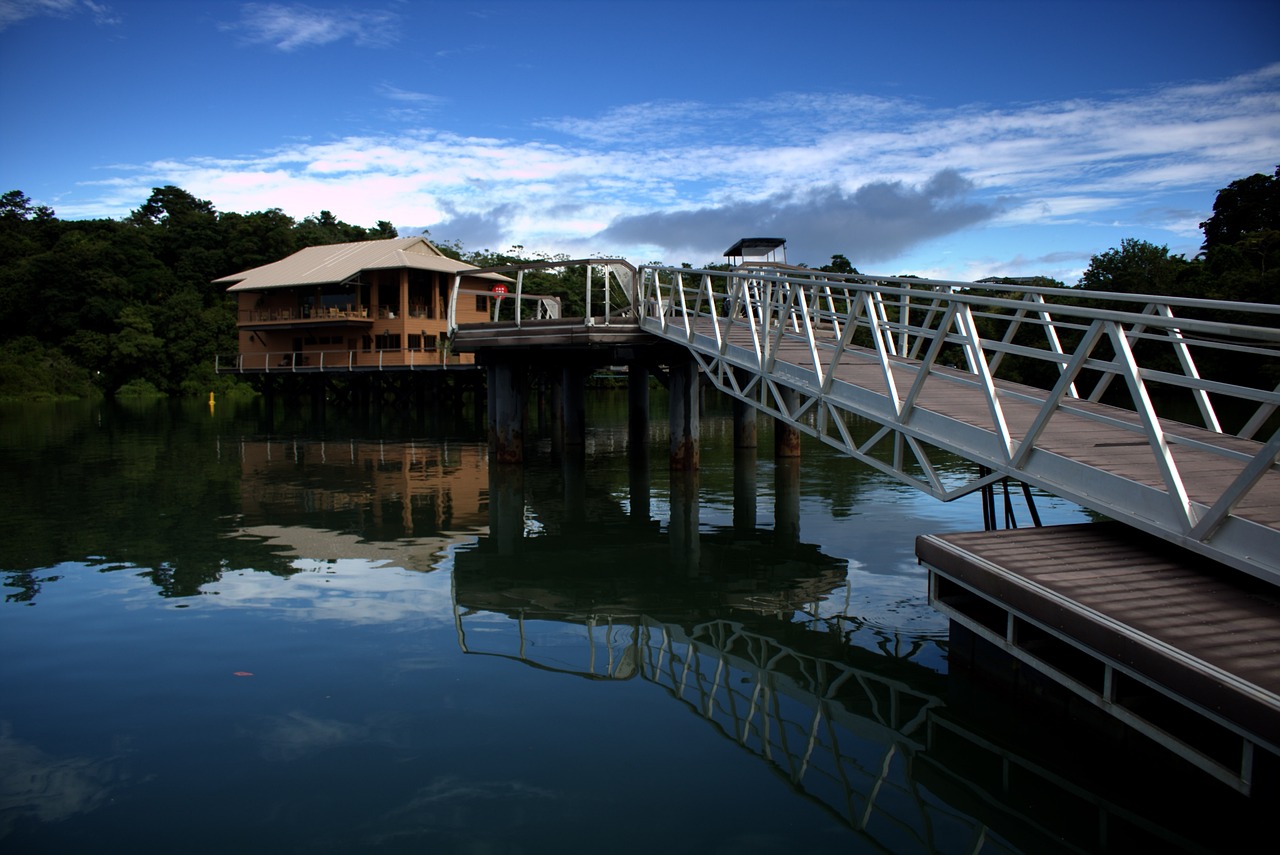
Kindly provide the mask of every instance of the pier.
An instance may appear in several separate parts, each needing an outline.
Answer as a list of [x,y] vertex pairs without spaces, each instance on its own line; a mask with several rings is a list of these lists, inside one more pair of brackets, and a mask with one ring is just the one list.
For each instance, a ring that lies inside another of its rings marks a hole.
[[[916,554],[930,568],[930,601],[951,619],[955,655],[1009,670],[1028,669],[1125,727],[1170,748],[1215,778],[1243,792],[1275,791],[1280,760],[1280,687],[1276,683],[1280,587],[1280,387],[1267,384],[1280,363],[1280,306],[1030,287],[824,273],[766,260],[743,260],[729,271],[646,266],[636,269],[616,259],[578,259],[588,272],[586,318],[545,317],[546,298],[522,294],[520,266],[455,274],[448,318],[450,350],[485,372],[491,449],[498,463],[519,463],[531,389],[551,394],[559,438],[572,448],[584,434],[583,384],[592,371],[614,365],[628,372],[634,441],[647,442],[649,380],[655,376],[668,387],[672,473],[697,469],[700,390],[712,387],[735,401],[735,444],[754,455],[756,416],[774,418],[778,457],[798,454],[798,436],[809,435],[944,502],[1002,485],[1025,485],[1069,500],[1112,522],[1100,527],[992,531],[920,540]],[[456,316],[467,278],[507,282],[484,320]]]

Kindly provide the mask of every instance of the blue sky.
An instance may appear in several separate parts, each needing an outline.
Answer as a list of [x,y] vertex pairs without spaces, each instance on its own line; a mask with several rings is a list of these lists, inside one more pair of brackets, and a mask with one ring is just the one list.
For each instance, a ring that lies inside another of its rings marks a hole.
[[1236,179],[1280,165],[1280,4],[1269,0],[1055,2],[1051,0],[790,0],[786,2],[649,0],[303,3],[182,0],[0,0],[0,190],[19,189],[63,218],[120,217],[144,203],[152,187],[175,183],[226,212],[280,208],[297,219],[325,210],[360,226],[388,219],[401,230],[482,249],[622,255],[634,262],[711,263],[740,236],[785,236],[790,261],[818,266],[842,252],[863,272],[952,278],[1048,275],[1073,285],[1091,257],[1133,236],[1194,256],[1217,191]]

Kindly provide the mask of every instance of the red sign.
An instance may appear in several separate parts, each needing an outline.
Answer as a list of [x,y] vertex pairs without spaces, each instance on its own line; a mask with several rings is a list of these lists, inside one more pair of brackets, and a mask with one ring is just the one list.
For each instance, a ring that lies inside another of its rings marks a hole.
[[505,284],[498,283],[500,284],[495,284],[492,288],[492,293],[500,295],[506,294],[509,290]]

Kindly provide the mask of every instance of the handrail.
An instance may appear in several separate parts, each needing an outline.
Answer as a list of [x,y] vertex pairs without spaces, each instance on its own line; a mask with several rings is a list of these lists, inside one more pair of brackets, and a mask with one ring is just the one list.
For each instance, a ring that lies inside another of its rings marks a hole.
[[[384,349],[355,351],[350,349],[319,351],[269,351],[229,354],[223,360],[223,354],[215,355],[215,373],[305,373],[351,371],[359,369],[380,370],[388,368],[406,368],[413,369],[456,364],[457,358],[444,349],[417,350],[403,347],[396,349]],[[393,353],[396,359],[389,359]]]
[[[523,293],[523,275],[529,271],[585,266],[584,303],[586,307],[584,322],[589,325],[594,323],[592,309],[596,286],[593,282],[593,270],[600,268],[604,274],[604,322],[609,323],[613,312],[611,280],[616,281],[622,289],[626,305],[620,310],[625,312],[631,309],[635,301],[636,268],[624,259],[609,256],[519,263],[462,271],[455,274],[448,303],[447,318],[447,329],[450,336],[458,329],[457,300],[462,294],[496,298],[492,321],[501,321],[504,306],[518,328],[524,320],[545,317],[559,317],[559,298],[552,295],[531,295]],[[462,279],[509,273],[517,273],[515,294],[462,286]],[[548,314],[549,301],[555,301],[555,315]],[[532,311],[525,308],[532,305]]]
[[[1260,378],[1280,376],[1280,305],[1011,285],[836,274],[779,267],[703,271],[646,264],[639,269],[636,308],[642,329],[688,346],[713,385],[944,501],[960,497],[998,476],[1017,478],[1280,583],[1280,530],[1247,522],[1235,513],[1264,481],[1275,484],[1280,443],[1280,385]],[[1095,467],[1053,462],[1072,450],[1043,453],[1049,435],[1068,418],[1125,431],[1134,438],[1107,445],[1147,447],[1155,485],[1115,474],[1100,496]],[[925,445],[953,452],[993,471],[957,487],[937,474]],[[981,406],[986,416],[940,417],[924,400],[942,388],[966,389],[965,398]],[[1194,428],[1169,419],[1154,402],[1179,394],[1194,412]],[[1179,457],[1209,453],[1223,477],[1187,476]],[[853,423],[866,418],[881,426],[869,439],[855,439]],[[800,395],[799,406],[783,404],[782,390]],[[735,373],[744,369],[754,378],[745,383]],[[1102,403],[1120,398],[1127,409]]]

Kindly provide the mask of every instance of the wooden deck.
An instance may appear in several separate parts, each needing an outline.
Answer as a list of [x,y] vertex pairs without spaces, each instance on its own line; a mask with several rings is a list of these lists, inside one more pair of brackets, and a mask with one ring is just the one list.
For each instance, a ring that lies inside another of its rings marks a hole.
[[1244,789],[1251,781],[1254,745],[1280,757],[1280,593],[1273,587],[1111,522],[1080,525],[926,536],[917,539],[917,556],[930,569],[930,601],[948,616],[1155,739],[1172,738],[1185,747],[1188,759]]

